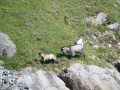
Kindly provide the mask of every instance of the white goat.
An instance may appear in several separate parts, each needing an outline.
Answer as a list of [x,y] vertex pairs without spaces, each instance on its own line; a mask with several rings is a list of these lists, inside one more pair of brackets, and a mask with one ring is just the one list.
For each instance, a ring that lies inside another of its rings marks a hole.
[[85,54],[83,53],[84,45],[82,37],[81,37],[73,43],[75,44],[70,46],[65,46],[61,47],[61,52],[66,53],[64,52],[68,52],[70,54],[70,58],[75,56],[75,53],[79,53],[80,55],[83,54],[85,59]]
[[47,54],[39,53],[39,55],[43,58],[41,60],[44,64],[44,62],[49,60],[52,61],[53,64],[55,59],[56,61],[56,56],[52,54]]
[[75,55],[75,53],[79,53],[80,55],[83,54],[85,59],[85,54],[83,52],[84,47],[81,45],[73,45],[71,46],[65,46],[61,47],[61,52],[63,53],[68,52],[70,56],[70,60],[72,56],[73,58]]

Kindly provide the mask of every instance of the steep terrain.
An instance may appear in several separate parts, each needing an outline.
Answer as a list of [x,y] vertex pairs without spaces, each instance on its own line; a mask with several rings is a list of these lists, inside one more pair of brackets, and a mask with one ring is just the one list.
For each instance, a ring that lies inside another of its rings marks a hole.
[[[120,59],[120,49],[118,43],[119,45],[120,39],[120,31],[118,27],[116,30],[112,30],[106,26],[108,26],[108,24],[112,24],[116,22],[120,23],[120,17],[119,19],[120,11],[120,4],[116,1],[118,0],[108,0],[110,1],[104,0],[65,0],[27,0],[29,1],[23,0],[0,0],[0,32],[7,34],[14,43],[15,44],[17,49],[16,54],[12,57],[11,58],[5,57],[0,56],[0,60],[4,61],[4,62],[3,66],[8,69],[13,70],[19,70],[22,68],[29,66],[45,69],[43,70],[51,70],[55,72],[58,72],[60,68],[66,67],[75,62],[79,62],[87,64],[92,64],[104,67],[106,67],[106,61],[111,63],[112,62],[117,60]],[[60,50],[61,46],[69,45],[73,45],[75,40],[78,39],[79,36],[83,36],[84,45],[84,51],[86,55],[86,58],[80,57],[79,59],[78,57],[72,60],[69,60],[68,55],[69,54],[63,55]],[[39,52],[48,53],[52,53],[56,55],[57,56],[58,64],[53,64],[53,65],[49,62],[43,65],[42,66],[39,60],[41,59],[38,54]],[[106,20],[103,24],[97,25],[93,23],[86,20],[87,17],[92,16],[97,16],[100,12],[104,12],[106,15]]]

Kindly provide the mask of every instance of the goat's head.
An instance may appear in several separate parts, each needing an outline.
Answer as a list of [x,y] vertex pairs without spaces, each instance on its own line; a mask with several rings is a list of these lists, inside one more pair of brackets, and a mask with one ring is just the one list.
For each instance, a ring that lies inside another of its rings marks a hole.
[[40,51],[39,54],[38,52],[39,56],[41,55]]
[[38,52],[39,56],[44,56],[44,54],[43,53],[39,53]]
[[63,47],[61,47],[61,51],[63,54]]
[[61,52],[64,53],[67,51],[66,47],[61,47]]

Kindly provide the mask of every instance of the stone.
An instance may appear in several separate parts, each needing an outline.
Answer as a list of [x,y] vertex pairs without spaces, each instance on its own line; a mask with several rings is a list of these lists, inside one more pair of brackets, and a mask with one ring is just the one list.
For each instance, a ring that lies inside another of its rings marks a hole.
[[91,38],[96,39],[96,36],[94,35],[91,36],[93,37]]
[[98,49],[100,47],[97,45],[93,45],[93,48]]
[[120,50],[120,41],[117,45],[117,46]]
[[15,45],[10,39],[7,35],[1,32],[0,33],[0,55],[2,56],[6,56],[11,57],[16,53],[17,49]]
[[102,12],[101,11],[98,15],[90,16],[86,17],[86,20],[87,22],[91,22],[96,25],[100,24],[104,24],[102,23],[106,21],[106,14]]
[[100,25],[101,24],[106,21],[106,14],[102,12],[100,12],[97,17],[96,19],[96,23],[97,21]]
[[65,82],[67,87],[71,89],[69,90],[120,90],[120,73],[114,68],[104,68],[93,65],[85,65],[78,63],[74,63],[76,64],[73,64],[69,67],[65,69],[65,71],[63,70],[60,72],[58,76]]
[[113,46],[110,44],[108,44],[108,47],[111,48]]
[[90,45],[94,45],[95,44],[91,41],[89,41]]
[[116,30],[119,26],[120,24],[117,22],[114,23],[109,25],[108,24],[108,28],[110,28],[112,30]]
[[15,72],[15,75],[19,77],[20,80],[25,82],[28,86],[30,89],[31,90],[69,90],[65,85],[65,83],[58,77],[53,73],[49,71],[49,72],[41,70],[35,69],[37,68],[28,67],[26,68],[21,71],[20,70],[20,74],[19,72]]
[[114,7],[117,7],[116,3],[115,5],[114,3]]
[[120,0],[118,0],[117,1],[120,5]]
[[0,66],[0,90],[29,90],[29,88],[25,82],[23,81],[19,81],[21,80],[17,78],[19,77],[16,77],[13,73],[13,72],[3,68],[4,67]]
[[96,56],[94,54],[91,58],[95,60],[95,59],[98,60],[100,59]]

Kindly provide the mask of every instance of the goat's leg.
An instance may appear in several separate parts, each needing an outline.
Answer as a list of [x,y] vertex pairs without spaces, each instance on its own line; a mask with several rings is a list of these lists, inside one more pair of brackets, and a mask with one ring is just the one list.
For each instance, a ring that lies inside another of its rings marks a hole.
[[44,64],[44,61],[42,61],[42,64]]
[[80,51],[79,56],[80,59],[82,53]]
[[85,59],[85,53],[84,52],[80,52],[80,56],[83,55]]
[[83,51],[84,59],[85,57],[85,53]]
[[54,63],[54,59],[52,59],[52,65]]
[[45,61],[44,61],[42,57],[41,62],[43,65]]
[[72,58],[72,56],[70,56],[69,60],[73,59]]
[[70,53],[70,60],[75,57],[75,52],[74,51],[70,51],[69,55]]
[[71,59],[76,57],[75,56],[70,55],[70,58],[68,59],[73,60]]

